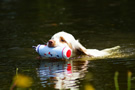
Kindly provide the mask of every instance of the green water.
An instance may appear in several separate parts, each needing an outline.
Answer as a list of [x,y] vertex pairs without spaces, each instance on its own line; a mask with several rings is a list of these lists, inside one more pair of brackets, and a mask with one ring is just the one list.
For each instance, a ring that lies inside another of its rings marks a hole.
[[[135,1],[127,0],[115,0],[111,1],[105,0],[100,1],[94,0],[56,0],[58,1],[52,0],[1,0],[0,5],[0,68],[0,90],[9,90],[13,78],[16,73],[17,68],[19,73],[32,77],[34,82],[30,88],[33,90],[73,89],[81,90],[85,90],[86,85],[92,86],[96,90],[115,90],[114,77],[115,72],[118,71],[119,73],[118,82],[120,90],[127,90],[127,72],[130,71],[132,72],[131,83],[131,90],[135,90],[135,81],[134,77],[135,71],[135,7],[134,5]],[[31,46],[46,43],[50,39],[52,35],[60,31],[65,31],[70,33],[83,44],[86,48],[95,49],[103,49],[119,45],[121,46],[120,51],[123,54],[117,55],[117,54],[110,58],[92,60],[83,58],[81,61],[79,57],[66,61],[38,60],[36,57],[38,56]],[[13,89],[17,90],[17,86]]]

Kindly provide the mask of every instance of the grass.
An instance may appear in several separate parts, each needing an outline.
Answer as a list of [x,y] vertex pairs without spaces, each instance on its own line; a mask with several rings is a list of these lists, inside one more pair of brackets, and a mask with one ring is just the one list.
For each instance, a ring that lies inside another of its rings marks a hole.
[[[118,90],[119,90],[119,85],[118,80],[119,72],[117,70],[114,75],[114,81],[115,89]],[[131,90],[131,80],[132,72],[128,71],[127,74],[127,90]]]
[[118,78],[119,72],[115,72],[114,78],[114,82],[116,90],[119,90]]

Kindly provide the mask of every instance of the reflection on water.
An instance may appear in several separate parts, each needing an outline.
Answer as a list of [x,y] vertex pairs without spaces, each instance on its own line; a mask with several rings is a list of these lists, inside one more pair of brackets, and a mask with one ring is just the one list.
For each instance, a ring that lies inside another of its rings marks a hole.
[[88,61],[74,61],[70,60],[66,62],[67,61],[54,61],[48,60],[50,61],[41,61],[41,62],[38,69],[37,70],[37,75],[40,79],[42,81],[40,81],[43,87],[45,87],[50,86],[55,88],[56,89],[79,89],[80,85],[79,87],[79,79],[83,78],[84,77],[88,67],[87,68]]
[[[130,59],[127,58],[129,58],[135,55],[135,54],[134,50],[130,50],[124,47],[122,47],[111,51],[112,55],[107,57],[94,58],[90,58],[87,56],[81,56],[72,58],[68,61],[46,60],[41,60],[38,68],[37,69],[37,75],[40,79],[40,81],[41,85],[45,88],[49,86],[49,87],[53,87],[56,89],[73,89],[88,88],[86,87],[92,88],[92,90],[95,88],[100,89],[98,88],[103,88],[104,86],[104,83],[106,83],[105,86],[106,88],[110,88],[111,86],[109,85],[115,84],[111,81],[113,81],[114,74],[117,70],[118,71],[122,74],[123,74],[121,78],[118,79],[122,79],[122,77],[125,77],[126,79],[125,74],[127,74],[129,69],[131,72],[135,72],[131,68],[135,66],[131,66],[132,64],[130,64],[135,62]],[[79,81],[81,80],[85,83],[83,83],[84,87],[79,84],[83,82]],[[96,87],[97,86],[93,86],[97,84],[101,84],[100,86]],[[112,90],[116,87],[113,85],[111,90]],[[129,66],[131,67],[126,68],[126,65],[130,65]],[[124,71],[123,73],[122,70],[123,72],[122,68],[126,69]],[[121,87],[124,88],[126,87],[122,87],[121,83],[119,82]],[[124,85],[127,84],[124,80]],[[103,79],[104,77],[105,81]],[[129,52],[131,53],[126,53]],[[88,83],[88,87],[87,85]],[[126,59],[123,59],[124,58]],[[127,61],[128,60],[130,61]],[[106,76],[107,75],[109,76]],[[110,81],[107,81],[108,80]]]
[[[115,90],[113,77],[115,72],[118,71],[119,73],[119,84],[120,90],[127,90],[127,71],[131,71],[133,73],[131,81],[133,85],[130,87],[134,90],[135,65],[135,9],[134,0],[71,0],[11,0],[1,0],[0,3],[0,80],[1,78],[0,86],[0,90],[8,90],[12,82],[12,78],[16,73],[16,68],[19,69],[18,73],[22,73],[32,77],[35,81],[31,89],[33,90],[37,90],[59,89],[65,88],[72,89],[79,89],[84,90],[85,85],[91,85],[97,90]],[[103,58],[89,58],[85,56],[80,57],[72,58],[68,61],[57,61],[43,60],[39,61],[35,58],[37,55],[31,46],[40,44],[48,41],[52,35],[61,30],[71,33],[77,39],[87,48],[92,49],[100,49],[100,50],[118,45],[122,47],[118,51],[113,51],[113,55],[109,57]],[[51,88],[52,85],[55,88]]]

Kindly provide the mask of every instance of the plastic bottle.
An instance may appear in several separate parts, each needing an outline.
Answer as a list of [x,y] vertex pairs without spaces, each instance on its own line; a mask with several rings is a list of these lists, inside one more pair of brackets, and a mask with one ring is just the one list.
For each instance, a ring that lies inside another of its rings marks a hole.
[[40,45],[40,44],[36,46],[33,46],[38,54],[42,57],[46,58],[55,59],[69,59],[72,53],[72,50],[68,47],[49,47],[46,45]]

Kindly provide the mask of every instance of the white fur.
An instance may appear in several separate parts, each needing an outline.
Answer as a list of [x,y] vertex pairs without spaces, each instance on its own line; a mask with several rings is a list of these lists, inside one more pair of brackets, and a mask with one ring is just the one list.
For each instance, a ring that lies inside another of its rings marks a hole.
[[[71,34],[61,31],[63,32],[59,32],[53,35],[51,39],[52,40],[56,41],[55,42],[55,47],[60,46],[70,46],[67,44],[71,44],[72,48],[73,56],[75,54],[75,50],[78,49],[80,49],[84,51],[84,54],[95,57],[101,57],[110,55],[109,51],[115,49],[116,49],[116,47],[108,49],[101,50],[93,49],[86,49],[82,44],[81,46],[81,42],[80,44],[78,40],[76,40]],[[67,43],[61,43],[60,41],[60,37],[63,37]]]

